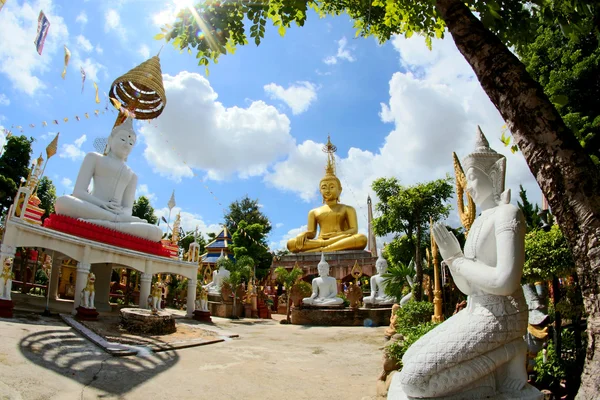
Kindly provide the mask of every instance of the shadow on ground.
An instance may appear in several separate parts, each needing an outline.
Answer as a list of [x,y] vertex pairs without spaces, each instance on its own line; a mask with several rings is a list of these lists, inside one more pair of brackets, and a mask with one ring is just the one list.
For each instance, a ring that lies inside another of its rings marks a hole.
[[137,356],[119,357],[114,357],[105,353],[71,330],[50,330],[31,334],[23,338],[19,344],[20,351],[27,359],[34,363],[78,382],[84,386],[83,391],[87,387],[92,387],[113,394],[125,394],[150,379],[175,365],[179,361],[179,357],[174,350],[168,350],[157,353],[153,353],[142,346]]

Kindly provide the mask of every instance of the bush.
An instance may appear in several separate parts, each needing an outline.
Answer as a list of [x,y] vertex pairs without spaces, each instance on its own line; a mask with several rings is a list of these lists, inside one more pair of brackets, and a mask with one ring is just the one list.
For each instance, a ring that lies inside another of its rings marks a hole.
[[343,299],[343,303],[344,307],[349,307],[350,303],[350,302],[347,298],[344,293],[338,293],[337,297],[338,297]]
[[434,311],[433,304],[425,301],[409,301],[396,312],[398,317],[396,321],[396,331],[404,335],[404,331],[420,324],[430,322]]
[[563,365],[560,361],[557,356],[552,342],[548,342],[547,351],[547,359],[545,363],[543,361],[543,351],[539,352],[535,359],[535,363],[534,370],[537,374],[536,379],[536,383],[548,388],[557,388],[562,380],[566,378],[566,372]]
[[296,289],[294,290],[298,290],[300,294],[301,293],[303,297],[308,297],[312,295],[312,285],[307,282],[301,280],[297,282],[291,287],[293,291],[295,287]]

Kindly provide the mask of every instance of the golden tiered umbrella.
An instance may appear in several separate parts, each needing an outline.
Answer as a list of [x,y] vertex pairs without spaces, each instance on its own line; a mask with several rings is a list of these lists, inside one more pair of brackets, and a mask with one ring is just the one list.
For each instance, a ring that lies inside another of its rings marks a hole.
[[163,85],[159,56],[157,55],[137,66],[115,80],[112,84],[109,92],[109,96],[113,104],[120,112],[115,123],[115,126],[119,125],[128,117],[141,120],[148,120],[156,118],[163,112],[166,104],[166,97]]

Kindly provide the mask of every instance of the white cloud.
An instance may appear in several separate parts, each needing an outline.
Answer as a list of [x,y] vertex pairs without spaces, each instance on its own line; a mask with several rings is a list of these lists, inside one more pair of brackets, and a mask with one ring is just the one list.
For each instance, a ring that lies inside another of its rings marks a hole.
[[0,94],[0,106],[6,106],[10,105],[10,99],[5,95],[1,93]]
[[138,52],[143,58],[145,60],[150,58],[150,50],[148,46],[144,44],[142,45],[141,45],[138,51]]
[[103,70],[106,72],[106,68],[104,65],[97,62],[92,58],[88,57],[84,59],[80,57],[79,53],[75,50],[72,51],[72,62],[69,64],[72,68],[73,72],[80,76],[80,70],[82,67],[86,74],[86,87],[93,87],[90,81],[98,82],[99,78],[98,76],[99,72]]
[[63,179],[62,177],[61,183],[66,189],[72,191],[74,188],[73,181],[70,179],[66,177],[64,177]]
[[284,223],[276,223],[275,226],[276,229],[280,228],[284,226]]
[[291,109],[294,115],[300,114],[308,110],[310,104],[316,100],[317,96],[316,90],[317,89],[315,85],[307,81],[303,81],[291,85],[286,89],[281,86],[271,83],[264,86],[264,90],[268,94],[270,98],[280,100],[286,103]]
[[[39,0],[34,2],[24,2],[21,6],[16,2],[8,2],[0,13],[0,37],[2,41],[0,48],[0,73],[4,74],[12,84],[15,89],[32,96],[38,91],[46,87],[44,81],[38,76],[49,70],[53,57],[60,48],[61,52],[68,35],[68,30],[62,17],[55,14],[55,9],[52,0]],[[40,10],[43,10],[50,22],[49,32],[44,45],[42,57],[38,54],[33,41],[37,32],[37,22]]]
[[[366,198],[370,194],[375,205],[378,201],[370,187],[373,180],[380,177],[397,177],[404,186],[441,178],[448,173],[453,175],[452,151],[463,157],[473,150],[477,124],[481,125],[493,149],[507,156],[507,187],[512,188],[514,199],[521,182],[527,190],[531,200],[541,203],[540,191],[521,154],[513,154],[498,141],[503,120],[480,86],[471,69],[450,39],[434,41],[433,51],[428,51],[421,39],[394,38],[392,44],[399,51],[401,63],[408,72],[395,72],[391,78],[389,85],[389,101],[381,106],[380,118],[387,123],[394,123],[393,128],[376,153],[351,147],[346,154],[338,153],[337,169],[343,188],[341,201],[357,208],[359,227],[365,230],[367,225]],[[264,178],[266,182],[282,190],[295,192],[305,201],[319,203],[318,184],[323,175],[323,168],[326,162],[325,154],[321,150],[322,144],[308,140],[297,145],[286,160],[276,163]],[[456,211],[450,211],[456,225]]]
[[[217,233],[222,229],[222,225],[218,224],[207,224],[203,219],[201,215],[184,211],[179,207],[174,207],[171,212],[170,226],[172,226],[176,216],[179,212],[181,215],[181,227],[185,232],[193,231],[197,228],[204,236],[206,239],[208,232]],[[168,206],[160,209],[155,209],[155,215],[160,219],[162,217],[169,221],[169,211]],[[165,232],[167,229],[167,224],[161,221],[160,226]]]
[[68,158],[74,161],[76,161],[84,158],[85,152],[81,150],[81,147],[86,140],[87,140],[87,136],[85,134],[80,137],[73,142],[75,143],[67,144],[63,144],[60,152],[59,153],[60,158]]
[[146,184],[139,184],[137,188],[135,197],[137,198],[141,196],[144,196],[148,198],[148,199],[151,203],[155,203],[157,201],[157,197],[155,193],[149,191],[148,185]]
[[103,53],[103,48],[98,44],[97,46],[96,44],[95,50],[97,54],[102,55]]
[[105,32],[115,31],[123,40],[125,37],[125,30],[122,25],[121,21],[120,16],[117,10],[113,9],[108,9],[105,14],[105,24],[104,28]]
[[338,47],[336,55],[328,56],[322,60],[325,64],[332,65],[336,64],[340,60],[345,60],[350,62],[354,62],[355,60],[354,56],[352,55],[350,51],[347,47],[347,41],[346,37],[342,37],[338,42]]
[[87,52],[91,52],[94,48],[90,41],[82,35],[78,35],[76,38],[76,42],[79,47],[80,48],[84,51]]
[[295,145],[294,139],[290,136],[290,122],[287,116],[261,101],[255,101],[245,108],[235,106],[227,108],[217,101],[217,94],[204,77],[198,74],[185,71],[175,76],[163,75],[164,85],[169,102],[168,106],[155,123],[140,125],[140,136],[146,145],[144,155],[155,172],[176,180],[193,176],[192,167],[205,170],[209,179],[222,180],[234,173],[243,178],[265,174],[268,166],[288,153]]
[[88,23],[88,18],[86,12],[82,10],[78,16],[76,18],[76,22],[81,24],[82,26]]

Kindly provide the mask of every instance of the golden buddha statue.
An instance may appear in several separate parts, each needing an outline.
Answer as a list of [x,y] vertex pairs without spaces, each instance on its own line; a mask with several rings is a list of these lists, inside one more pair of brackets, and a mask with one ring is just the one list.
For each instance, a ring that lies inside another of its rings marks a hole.
[[[322,196],[324,205],[311,210],[308,215],[308,230],[287,242],[287,249],[294,253],[303,252],[328,252],[344,250],[361,250],[365,248],[368,241],[365,235],[358,233],[357,214],[353,207],[339,203],[339,198],[342,191],[341,183],[335,174],[335,166],[334,153],[336,149],[328,137],[328,143],[322,150],[328,154],[325,176],[320,181],[320,192]],[[317,232],[317,225],[319,229],[319,236],[315,239]]]

